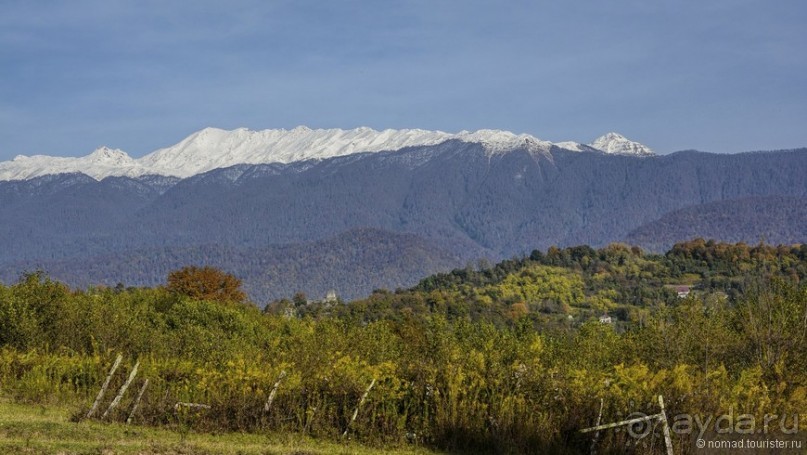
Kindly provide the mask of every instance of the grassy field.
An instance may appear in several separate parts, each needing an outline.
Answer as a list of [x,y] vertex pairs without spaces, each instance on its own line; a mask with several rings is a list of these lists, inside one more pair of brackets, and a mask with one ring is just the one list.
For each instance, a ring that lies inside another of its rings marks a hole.
[[190,433],[154,428],[88,421],[77,423],[68,421],[72,410],[66,408],[16,404],[0,400],[0,453],[41,454],[291,454],[299,455],[308,454],[420,454],[435,453],[422,449],[385,449],[365,447],[349,443],[341,444],[319,441],[293,434],[250,434],[232,433],[215,435]]

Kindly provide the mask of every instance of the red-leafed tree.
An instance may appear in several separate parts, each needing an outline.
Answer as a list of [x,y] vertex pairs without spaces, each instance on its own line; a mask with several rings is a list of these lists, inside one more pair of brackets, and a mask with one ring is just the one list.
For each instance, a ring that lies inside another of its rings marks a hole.
[[245,302],[247,298],[246,294],[241,288],[241,280],[231,274],[226,273],[216,268],[208,266],[203,267],[189,266],[172,272],[168,275],[166,288],[173,293],[200,300],[207,300],[225,302]]

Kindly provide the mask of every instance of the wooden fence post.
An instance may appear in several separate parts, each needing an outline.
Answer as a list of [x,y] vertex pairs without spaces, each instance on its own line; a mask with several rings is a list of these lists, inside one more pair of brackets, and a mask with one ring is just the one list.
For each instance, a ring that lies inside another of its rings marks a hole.
[[670,434],[670,430],[666,415],[664,403],[662,395],[658,395],[658,399],[660,407],[660,419],[663,425],[663,433],[665,440],[666,449],[668,455],[673,455],[673,450],[671,438]]
[[123,357],[119,353],[103,384],[91,408],[86,415],[85,418],[90,418],[94,414],[102,399],[116,370],[120,364]]
[[659,394],[659,404],[661,409],[659,413],[654,415],[639,417],[609,424],[599,425],[593,427],[580,430],[581,433],[586,433],[595,431],[598,432],[601,430],[614,428],[622,426],[628,426],[640,423],[647,423],[649,426],[653,420],[657,420],[663,424],[663,430],[665,441],[667,455],[674,455],[670,433],[669,425],[667,419],[662,396]]
[[351,424],[356,420],[360,406],[363,404],[376,381],[375,377],[365,391],[355,409],[351,419],[348,424],[343,434],[342,433],[342,438],[346,437],[348,433]]
[[175,413],[177,411],[183,407],[185,407],[189,409],[211,409],[211,406],[206,404],[195,403],[183,402],[177,402],[174,406]]
[[[591,455],[594,455],[596,452],[596,445],[599,438],[600,431],[597,431],[594,436],[590,449]],[[604,403],[604,401],[601,397],[601,403],[599,413],[597,419],[596,425],[594,426],[598,426],[601,424],[601,420]]]
[[149,379],[147,378],[141,388],[138,394],[134,404],[128,417],[126,421],[126,425],[130,424],[139,406],[141,400],[149,383]]
[[110,412],[118,405],[126,391],[137,374],[139,366],[139,359],[130,373],[128,378],[119,391],[118,395],[115,398],[104,413],[101,418],[105,419]]
[[286,376],[286,372],[284,369],[280,374],[272,389],[266,402],[264,407],[264,411],[267,412],[270,410],[278,389],[281,382]]

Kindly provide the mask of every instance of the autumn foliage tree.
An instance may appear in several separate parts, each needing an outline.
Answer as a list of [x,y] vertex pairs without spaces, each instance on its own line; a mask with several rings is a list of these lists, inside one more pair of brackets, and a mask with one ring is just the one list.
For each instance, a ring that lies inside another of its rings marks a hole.
[[226,273],[216,268],[208,266],[202,267],[188,266],[169,273],[166,287],[169,292],[199,300],[205,300],[225,302],[245,302],[247,298],[246,294],[241,288],[241,280],[231,274]]

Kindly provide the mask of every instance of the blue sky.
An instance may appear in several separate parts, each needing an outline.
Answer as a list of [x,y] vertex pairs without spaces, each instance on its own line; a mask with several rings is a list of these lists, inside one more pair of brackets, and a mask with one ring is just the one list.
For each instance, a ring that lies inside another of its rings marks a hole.
[[238,128],[352,127],[441,129],[449,132],[490,128],[533,134],[542,139],[587,141],[614,130],[663,152],[690,149],[721,152],[807,147],[807,2],[799,0],[474,1],[170,1],[41,1],[1,0],[0,5],[0,161],[19,154],[84,155],[101,145],[121,148],[135,157],[174,143],[202,127]]

